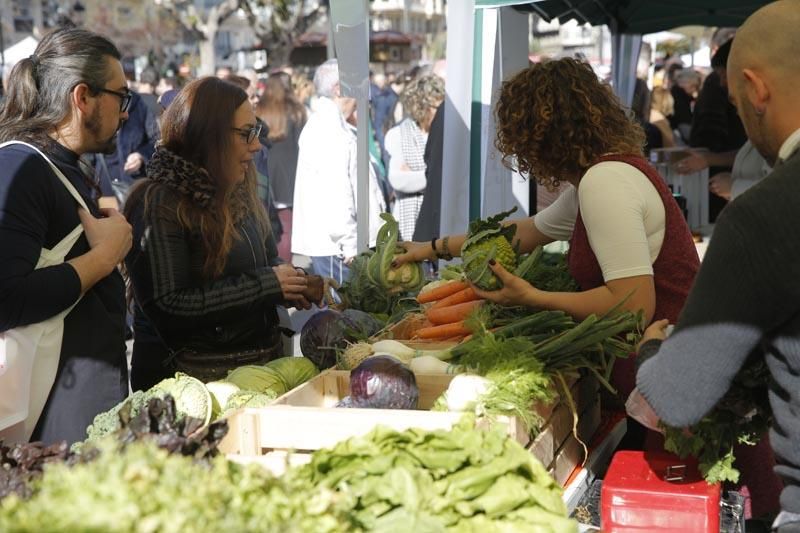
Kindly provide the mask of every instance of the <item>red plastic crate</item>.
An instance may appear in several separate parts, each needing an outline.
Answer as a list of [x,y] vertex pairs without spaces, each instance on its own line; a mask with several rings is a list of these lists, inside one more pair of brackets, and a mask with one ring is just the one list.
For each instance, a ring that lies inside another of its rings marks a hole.
[[698,472],[696,462],[688,458],[683,460],[671,454],[635,451],[620,451],[614,455],[602,485],[601,498],[601,511],[602,531],[609,533],[679,532],[684,533],[719,533],[720,484],[709,485]]

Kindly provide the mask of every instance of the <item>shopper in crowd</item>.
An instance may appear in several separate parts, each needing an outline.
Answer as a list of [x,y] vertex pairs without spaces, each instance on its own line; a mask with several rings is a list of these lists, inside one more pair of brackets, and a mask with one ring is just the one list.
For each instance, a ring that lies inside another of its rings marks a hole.
[[158,98],[156,92],[156,88],[159,83],[159,77],[157,71],[151,66],[147,66],[141,73],[136,87],[136,91],[155,117],[158,116],[160,112],[158,104]]
[[[310,256],[315,273],[342,281],[349,276],[348,266],[357,254],[356,196],[357,192],[357,146],[356,138],[346,121],[355,112],[356,100],[342,95],[339,82],[338,62],[333,58],[320,65],[315,72],[314,83],[318,99],[314,111],[300,134],[298,159],[293,202],[292,253]],[[379,228],[383,221],[379,216],[386,208],[383,194],[374,171],[370,167],[369,178],[369,198],[360,200],[369,206],[369,244],[374,246]]]
[[680,138],[684,144],[688,144],[693,118],[693,109],[695,100],[700,88],[701,80],[700,74],[695,70],[688,68],[684,68],[676,72],[675,77],[675,83],[670,86],[670,92],[673,98],[674,104],[674,109],[673,114],[669,117],[671,130],[677,130],[680,134]]
[[407,116],[399,124],[387,132],[385,138],[385,147],[389,158],[388,179],[395,193],[394,216],[399,221],[401,239],[412,240],[426,185],[426,180],[424,154],[429,131],[435,112],[444,99],[444,81],[433,73],[412,80],[406,87],[400,98]]
[[311,102],[314,95],[314,85],[308,77],[300,73],[297,73],[292,76],[291,80],[292,90],[297,101],[306,107],[306,112],[310,111]]
[[442,195],[442,176],[444,133],[444,118],[445,104],[443,101],[437,109],[430,126],[424,154],[426,186],[423,195],[423,199],[418,216],[413,237],[413,241],[422,242],[429,241],[440,234],[440,230]]
[[748,140],[737,153],[733,163],[732,171],[719,173],[710,178],[710,190],[714,193],[728,201],[733,200],[760,181],[772,172],[772,168],[749,140]]
[[[720,400],[743,365],[752,357],[764,358],[770,371],[769,398],[774,418],[769,440],[778,461],[775,470],[785,485],[780,495],[781,514],[773,525],[779,533],[800,531],[800,393],[800,243],[796,237],[800,219],[800,113],[796,103],[796,89],[800,81],[800,37],[795,29],[800,25],[800,1],[782,0],[765,6],[752,15],[738,31],[727,66],[728,88],[753,145],[775,169],[759,184],[731,203],[718,219],[709,248],[685,308],[670,338],[658,346],[666,322],[655,322],[644,337],[657,339],[642,345],[642,352],[658,352],[642,363],[637,376],[637,389],[658,417],[673,427],[689,426],[698,422]],[[750,494],[755,515],[776,510],[774,483],[754,487]],[[763,480],[771,463],[763,458],[739,463],[745,477],[748,469]]]
[[661,134],[662,142],[662,146],[665,148],[675,147],[676,143],[668,117],[672,115],[674,111],[674,100],[669,90],[662,87],[656,87],[652,90],[649,114],[649,122],[657,128]]
[[651,94],[646,81],[641,78],[637,78],[634,85],[634,90],[631,107],[634,118],[638,124],[644,130],[645,138],[644,153],[648,154],[652,149],[663,148],[664,144],[661,132],[655,125],[650,122],[651,102]]
[[[276,242],[280,241],[283,231],[282,222],[275,204],[272,192],[271,177],[269,166],[270,156],[269,127],[258,115],[255,120],[259,126],[259,139],[261,147],[253,158],[258,184],[258,196],[267,211],[272,232]],[[220,78],[235,85],[248,93],[248,100],[256,111],[256,106],[253,104],[249,90],[251,86],[250,82],[246,77],[233,74]]]
[[[515,241],[523,253],[557,240],[570,240],[569,269],[582,291],[574,293],[545,292],[508,272],[498,264],[489,265],[503,283],[502,290],[479,293],[482,297],[506,305],[522,305],[539,309],[560,309],[579,319],[603,313],[623,300],[625,309],[643,310],[646,324],[655,318],[677,318],[700,263],[686,221],[662,178],[643,156],[644,133],[621,105],[608,86],[598,80],[589,64],[567,58],[533,65],[503,83],[497,106],[497,147],[508,164],[514,159],[518,170],[546,186],[558,186],[563,179],[572,185],[549,207],[531,218],[513,221],[517,225]],[[398,263],[458,255],[466,236],[458,235],[421,243],[404,243],[409,252],[396,258]],[[624,399],[633,387],[634,368],[631,360],[617,362],[614,381]]]
[[159,135],[157,117],[137,92],[131,92],[127,118],[119,129],[116,141],[116,148],[113,153],[105,154],[98,154],[95,158],[95,172],[103,190],[103,196],[115,196],[119,206],[123,204],[130,188],[135,180],[144,176],[146,163],[152,155]]
[[155,93],[160,97],[167,92],[173,90],[179,89],[179,85],[177,79],[173,76],[167,76],[161,78],[158,82]]
[[[704,149],[681,161],[678,168],[679,172],[696,172],[708,167],[710,177],[719,172],[730,171],[736,154],[747,139],[743,126],[734,106],[729,102],[726,78],[726,64],[733,40],[730,39],[719,46],[711,61],[714,71],[706,78],[694,108],[694,114],[690,137],[690,146]],[[709,212],[710,222],[714,222],[718,214],[726,203],[722,198],[710,193],[709,202]],[[715,37],[719,39],[724,33],[719,32]]]
[[126,260],[136,305],[134,326],[135,336],[131,366],[132,389],[145,389],[179,369],[206,380],[223,377],[228,369],[244,364],[265,362],[283,354],[276,305],[309,306],[301,293],[306,286],[305,275],[290,264],[279,264],[266,213],[259,201],[253,158],[260,148],[259,127],[244,89],[212,77],[196,80],[183,88],[162,117],[162,141],[148,165],[146,178],[132,192],[125,209],[134,229],[134,246]]
[[[131,228],[122,215],[111,209],[102,210],[97,207],[98,186],[78,164],[81,154],[113,152],[116,134],[127,113],[130,97],[117,48],[106,38],[84,30],[66,29],[46,34],[30,57],[20,60],[9,77],[8,98],[0,114],[0,142],[21,141],[30,145],[13,144],[0,148],[0,336],[8,343],[26,339],[37,349],[36,364],[41,373],[33,376],[29,415],[23,437],[48,443],[64,440],[70,443],[85,439],[85,430],[95,416],[122,401],[128,392],[125,338],[125,285],[117,268],[131,245]],[[63,335],[56,339],[54,352],[41,353],[40,340],[27,334],[46,323],[51,327],[63,326]],[[34,357],[33,350],[23,344],[18,357]]]
[[380,147],[383,160],[388,161],[386,152],[384,139],[386,132],[394,126],[393,115],[393,111],[398,99],[398,94],[394,92],[391,86],[388,82],[385,74],[378,73],[371,76],[370,91],[370,98],[372,109],[372,122],[375,132],[375,137]]
[[293,94],[278,76],[271,75],[265,82],[264,91],[256,108],[257,115],[268,127],[269,156],[268,161],[268,173],[272,196],[282,227],[282,233],[278,242],[278,252],[280,257],[286,261],[291,261],[292,205],[294,197],[294,185],[297,163],[300,133],[307,120],[305,106],[296,101]]

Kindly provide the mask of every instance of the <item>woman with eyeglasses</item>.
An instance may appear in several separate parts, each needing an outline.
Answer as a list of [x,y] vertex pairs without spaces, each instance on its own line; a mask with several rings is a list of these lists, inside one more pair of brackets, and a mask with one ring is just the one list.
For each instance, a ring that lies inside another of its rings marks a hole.
[[134,247],[125,262],[134,298],[134,343],[131,373],[132,390],[144,389],[179,370],[207,381],[224,377],[229,369],[246,364],[259,364],[284,354],[276,310],[277,305],[310,306],[303,294],[307,284],[304,272],[279,261],[266,214],[257,195],[253,156],[259,149],[259,125],[244,90],[218,78],[202,78],[184,87],[162,116],[161,141],[147,166],[147,178],[134,188],[124,209],[134,228]]

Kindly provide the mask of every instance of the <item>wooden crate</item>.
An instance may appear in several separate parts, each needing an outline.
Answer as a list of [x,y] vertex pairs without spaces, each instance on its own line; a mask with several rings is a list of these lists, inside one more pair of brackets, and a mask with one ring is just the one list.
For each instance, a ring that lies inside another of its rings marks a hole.
[[[333,408],[349,391],[349,371],[329,370],[278,398],[270,407],[241,409],[229,416],[229,431],[219,448],[236,462],[257,463],[279,475],[291,464],[298,464],[308,461],[308,452],[332,446],[343,440],[368,433],[379,424],[399,431],[415,428],[427,430],[449,429],[461,420],[464,413],[429,411],[436,399],[446,390],[454,376],[443,374],[417,374],[416,379],[420,393],[418,410],[352,409]],[[549,405],[537,405],[532,408],[546,422],[537,438],[538,446],[531,448],[531,452],[545,465],[550,465],[572,430],[572,418],[570,413],[568,423],[564,421],[566,409],[557,401]],[[516,417],[495,417],[477,420],[477,428],[504,427],[509,436],[525,446],[530,443],[529,435]],[[582,410],[597,397],[596,381],[582,379],[570,383],[574,400]]]
[[[544,422],[540,431],[528,448],[530,452],[546,466],[551,464],[559,450],[572,432],[573,428],[573,412],[567,402],[559,400],[550,406],[551,412],[550,416],[543,416]],[[593,375],[589,374],[572,383],[570,391],[577,412],[581,415],[591,407],[595,406],[599,412],[599,401],[598,397],[599,383]],[[590,438],[591,434],[585,437]]]
[[[563,486],[575,468],[583,462],[585,451],[584,447],[576,438],[572,431],[572,422],[567,434],[549,466],[548,470],[556,481]],[[588,446],[599,426],[601,421],[601,413],[599,395],[597,395],[594,402],[590,403],[579,417],[577,428],[577,434],[581,441]]]
[[[333,406],[349,392],[349,372],[329,370],[278,398],[271,406],[259,409],[249,408],[239,410],[228,417],[229,430],[219,449],[228,454],[258,456],[277,451],[293,451],[302,453],[332,446],[345,439],[366,434],[379,424],[400,431],[413,428],[428,430],[449,429],[462,418],[464,413],[429,411],[435,400],[446,390],[454,376],[443,374],[417,374],[416,379],[420,393],[418,410],[362,409],[340,409]],[[520,421],[515,417],[498,416],[489,421],[478,420],[479,427],[501,425],[512,438],[524,445],[530,440]]]

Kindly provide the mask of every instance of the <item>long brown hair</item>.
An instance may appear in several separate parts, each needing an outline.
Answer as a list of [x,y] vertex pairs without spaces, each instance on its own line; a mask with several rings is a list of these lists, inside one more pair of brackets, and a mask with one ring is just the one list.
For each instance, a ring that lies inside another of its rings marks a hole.
[[240,238],[234,226],[250,213],[255,217],[265,236],[269,230],[269,224],[257,192],[257,176],[252,162],[243,182],[231,187],[225,187],[225,161],[230,158],[235,135],[232,131],[235,112],[248,99],[245,91],[230,83],[211,76],[193,81],[181,90],[162,116],[161,131],[161,147],[206,170],[217,187],[217,197],[209,207],[201,207],[188,195],[180,195],[176,205],[162,206],[153,204],[150,200],[157,184],[148,180],[139,187],[135,187],[125,205],[126,216],[133,213],[138,203],[144,201],[145,213],[150,209],[175,209],[180,223],[186,229],[199,234],[205,251],[204,274],[209,280],[218,277],[224,270],[228,255],[235,239]]
[[306,114],[305,107],[296,100],[292,92],[277,75],[273,74],[266,79],[263,93],[256,107],[257,114],[269,127],[268,137],[270,141],[279,141],[286,137],[288,130],[288,124],[290,120],[295,123],[298,128],[302,128],[306,120]]
[[[53,150],[57,143],[49,135],[72,113],[71,94],[77,84],[86,83],[91,94],[97,94],[95,89],[103,87],[114,76],[108,59],[120,60],[120,52],[112,42],[99,34],[75,28],[54,31],[46,35],[37,46],[33,55],[23,59],[14,66],[8,79],[6,100],[0,108],[0,143],[15,140],[26,142],[45,150]],[[97,182],[84,171],[82,177],[88,188],[100,197],[100,188]]]
[[587,63],[571,58],[565,58],[536,64],[520,72],[502,84],[496,109],[497,135],[495,145],[503,155],[503,163],[527,174],[546,187],[558,187],[561,176],[580,176],[604,154],[617,153],[642,155],[645,138],[643,130],[623,107],[608,85],[601,82]]

